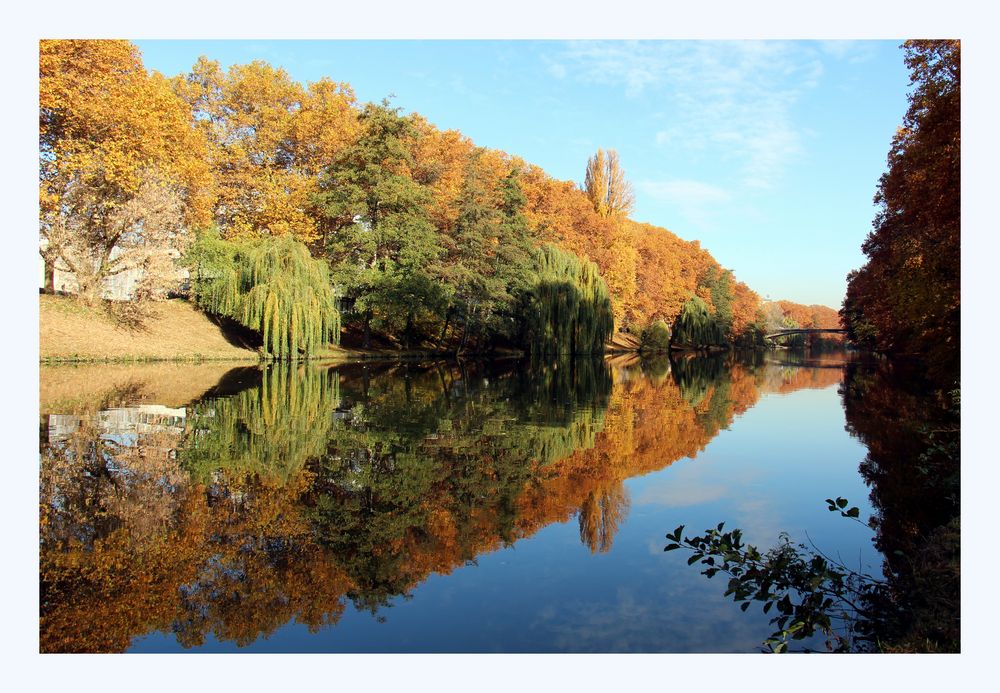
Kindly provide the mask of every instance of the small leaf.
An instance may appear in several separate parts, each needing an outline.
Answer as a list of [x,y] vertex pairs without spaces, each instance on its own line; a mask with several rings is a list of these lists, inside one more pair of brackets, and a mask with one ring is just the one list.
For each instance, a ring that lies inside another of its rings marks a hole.
[[741,610],[745,612],[748,608],[750,606],[750,602],[745,602],[740,605]]
[[858,507],[852,507],[846,512],[846,516],[856,518],[859,516],[860,512]]
[[848,504],[848,500],[844,498],[840,497],[839,496],[836,502],[838,507],[842,509],[846,507]]
[[667,545],[664,549],[664,551],[670,551],[675,550],[681,548],[679,544],[673,543]]

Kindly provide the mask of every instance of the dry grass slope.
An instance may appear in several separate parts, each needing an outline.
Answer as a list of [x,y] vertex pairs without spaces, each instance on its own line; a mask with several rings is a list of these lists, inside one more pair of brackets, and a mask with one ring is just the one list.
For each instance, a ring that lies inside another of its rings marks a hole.
[[40,357],[43,362],[70,361],[234,360],[255,362],[259,357],[255,351],[232,344],[220,328],[187,301],[175,299],[155,304],[142,328],[131,330],[120,325],[99,307],[88,307],[69,297],[42,295],[40,299]]

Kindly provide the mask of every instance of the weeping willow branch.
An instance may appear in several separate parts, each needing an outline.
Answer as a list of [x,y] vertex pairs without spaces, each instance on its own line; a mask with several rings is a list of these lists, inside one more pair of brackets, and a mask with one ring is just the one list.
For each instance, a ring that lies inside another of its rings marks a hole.
[[198,240],[188,258],[193,277],[192,284],[195,301],[206,311],[231,318],[262,335],[264,353],[270,357],[280,359],[308,358],[327,342],[339,342],[340,318],[336,297],[325,262],[313,259],[305,246],[291,237],[267,237],[250,241],[232,242],[207,234]]
[[600,354],[613,329],[613,313],[607,285],[593,262],[582,260],[574,254],[546,244],[539,251],[537,259],[538,279],[529,296],[527,314],[528,345],[533,354]]

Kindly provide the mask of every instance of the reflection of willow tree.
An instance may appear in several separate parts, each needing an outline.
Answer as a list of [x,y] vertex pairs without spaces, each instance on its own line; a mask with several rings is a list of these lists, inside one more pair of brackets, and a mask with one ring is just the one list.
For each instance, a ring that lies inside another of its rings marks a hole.
[[277,363],[263,372],[259,386],[246,389],[230,397],[207,400],[192,407],[187,415],[191,433],[186,439],[180,454],[184,465],[200,481],[205,483],[220,469],[243,474],[254,473],[287,481],[303,469],[307,460],[320,456],[325,450],[333,420],[332,413],[339,403],[338,375],[326,369]]
[[[578,521],[582,542],[593,551],[608,551],[630,507],[623,480],[699,453],[714,435],[671,377],[653,383],[637,369],[616,369],[614,388],[607,368],[599,359],[548,363],[374,367],[292,368],[284,364],[236,377],[247,390],[219,386],[209,398],[188,408],[185,429],[140,434],[134,444],[100,434],[92,417],[84,416],[72,436],[49,440],[43,424],[41,494],[42,650],[114,651],[126,649],[134,637],[154,631],[172,632],[185,647],[202,644],[209,635],[244,645],[294,619],[314,629],[338,621],[347,599],[373,612],[411,590],[433,572],[445,574],[479,555],[531,535],[553,522]],[[729,419],[756,402],[759,375],[735,362],[728,374]]]
[[930,393],[918,374],[904,369],[902,365],[885,362],[873,368],[850,364],[846,368],[842,392],[849,432],[861,439],[869,450],[860,471],[872,489],[871,500],[876,512],[872,523],[877,532],[875,544],[884,556],[888,583],[900,607],[894,612],[903,616],[884,637],[894,646],[905,651],[957,650],[959,641],[959,404]]
[[127,436],[99,432],[94,414],[81,416],[76,430],[63,440],[50,441],[43,435],[41,489],[41,635],[43,651],[121,651],[134,637],[154,630],[173,631],[183,645],[200,644],[208,633],[245,645],[294,618],[314,629],[339,619],[346,582],[337,564],[324,559],[300,510],[312,477],[303,468],[307,459],[324,451],[332,407],[336,402],[336,382],[323,371],[277,366],[264,372],[260,384],[228,398],[217,397],[190,407],[184,433],[156,431]]
[[[444,369],[425,371],[412,368],[394,378],[343,378],[340,390],[352,415],[340,421],[331,434],[328,453],[317,473],[313,517],[318,536],[356,583],[350,595],[358,607],[374,611],[418,582],[430,571],[449,572],[456,564],[473,559],[487,544],[516,540],[517,501],[526,485],[536,482],[539,469],[574,450],[594,446],[611,382],[603,364],[563,364],[539,371],[530,381],[521,374],[502,373],[479,376],[465,372],[460,380]],[[566,399],[549,396],[572,391]]]
[[732,414],[730,394],[731,372],[724,357],[722,355],[691,358],[680,358],[673,362],[671,371],[684,399],[695,411],[698,419],[707,432],[713,434],[727,426]]
[[314,629],[339,619],[346,582],[337,565],[323,559],[299,508],[310,478],[305,472],[286,483],[219,472],[210,488],[194,482],[176,458],[181,434],[156,432],[139,435],[136,445],[127,445],[99,432],[91,419],[84,418],[76,431],[62,441],[43,443],[40,494],[40,649],[45,652],[104,652],[125,650],[135,636],[158,630],[174,633],[185,646],[203,642],[205,634],[213,631],[217,637],[247,644],[294,618]]
[[639,364],[643,373],[656,384],[659,385],[671,374],[671,363],[670,358],[667,354],[653,353],[648,356],[644,355]]

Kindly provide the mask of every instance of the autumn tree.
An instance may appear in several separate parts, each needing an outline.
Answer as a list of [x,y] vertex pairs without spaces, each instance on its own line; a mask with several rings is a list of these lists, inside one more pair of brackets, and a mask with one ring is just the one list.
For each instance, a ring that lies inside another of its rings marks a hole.
[[880,179],[875,201],[880,208],[862,248],[869,260],[863,268],[849,276],[848,296],[841,314],[852,337],[872,340],[878,349],[895,354],[908,354],[924,358],[943,382],[957,378],[959,362],[960,286],[960,44],[958,40],[917,40],[902,45],[913,88],[903,124],[894,137],[888,157],[888,170]]
[[588,160],[585,176],[584,191],[599,215],[605,218],[623,219],[631,214],[634,204],[634,194],[631,183],[626,179],[616,151],[599,149],[595,155]]
[[411,171],[414,180],[430,189],[432,197],[430,217],[436,229],[444,236],[453,236],[459,213],[460,197],[470,163],[474,158],[488,188],[511,168],[501,153],[475,147],[470,139],[456,130],[441,131],[415,113],[411,119],[420,135],[413,143],[414,164]]
[[607,259],[603,267],[603,273],[612,292],[616,318],[621,322],[625,318],[626,306],[632,302],[637,290],[635,275],[638,257],[630,227],[624,223],[634,207],[634,195],[631,183],[626,179],[616,150],[600,150],[587,161],[583,190],[599,216],[612,222],[609,237],[604,240],[607,250]]
[[107,279],[131,270],[143,276],[136,298],[161,292],[172,280],[171,261],[186,245],[189,229],[207,223],[211,199],[211,180],[205,160],[205,139],[190,125],[187,107],[173,93],[164,77],[146,72],[137,47],[126,41],[82,40],[45,40],[40,43],[39,85],[40,185],[40,251],[45,262],[46,288],[52,290],[56,262],[75,273],[81,295],[96,297]]
[[319,175],[328,162],[357,137],[358,125],[354,93],[349,86],[324,78],[306,87],[292,79],[286,71],[259,60],[224,71],[218,62],[201,56],[189,72],[173,79],[174,91],[189,104],[192,121],[209,142],[208,160],[218,188],[212,211],[214,221],[225,238],[291,235],[304,243],[316,242],[325,231],[322,215],[312,206],[312,197],[318,190]]

